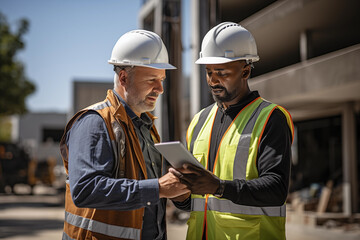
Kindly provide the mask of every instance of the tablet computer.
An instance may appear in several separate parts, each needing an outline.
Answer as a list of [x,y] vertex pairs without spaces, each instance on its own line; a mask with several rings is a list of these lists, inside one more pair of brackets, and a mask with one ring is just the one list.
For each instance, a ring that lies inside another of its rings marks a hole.
[[174,168],[182,168],[183,163],[189,163],[194,165],[198,167],[204,168],[202,164],[189,152],[181,142],[177,141],[172,141],[174,142],[167,142],[159,143],[155,144],[155,147],[166,159]]

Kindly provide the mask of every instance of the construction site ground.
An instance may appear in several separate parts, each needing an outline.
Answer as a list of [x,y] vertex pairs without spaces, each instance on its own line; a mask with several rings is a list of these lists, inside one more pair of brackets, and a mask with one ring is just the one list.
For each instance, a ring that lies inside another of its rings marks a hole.
[[[0,195],[0,239],[17,240],[36,240],[61,239],[64,213],[63,197],[63,193],[51,188],[43,186],[36,186],[33,195],[22,194],[20,190],[17,195],[11,194],[4,194]],[[332,224],[317,226],[288,222],[286,229],[287,240],[323,240],[342,239],[340,240],[360,239],[360,226],[356,223],[340,226]],[[168,240],[178,240],[185,239],[187,227],[185,221],[168,220]],[[23,187],[23,192],[26,193],[26,187]]]

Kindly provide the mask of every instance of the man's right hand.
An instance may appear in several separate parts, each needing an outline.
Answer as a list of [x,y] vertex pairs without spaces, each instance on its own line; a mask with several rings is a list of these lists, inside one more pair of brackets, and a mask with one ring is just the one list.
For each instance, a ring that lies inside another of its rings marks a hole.
[[180,183],[180,182],[179,178],[174,175],[173,173],[169,172],[163,176],[159,179],[159,197],[162,198],[173,198],[177,197],[181,195],[189,194],[191,192],[190,191],[185,184]]

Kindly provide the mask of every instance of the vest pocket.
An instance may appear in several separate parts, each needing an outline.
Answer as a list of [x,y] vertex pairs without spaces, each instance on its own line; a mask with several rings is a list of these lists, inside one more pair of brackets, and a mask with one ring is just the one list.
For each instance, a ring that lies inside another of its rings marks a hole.
[[260,228],[261,216],[251,216],[239,214],[224,213],[209,211],[208,214],[208,219],[209,223],[208,230],[208,236],[214,236],[214,239],[259,239],[260,235]]
[[203,224],[204,216],[204,212],[192,212],[191,211],[190,216],[187,222],[188,227],[187,234],[187,239],[191,240],[192,239],[201,239],[202,234],[203,230]]

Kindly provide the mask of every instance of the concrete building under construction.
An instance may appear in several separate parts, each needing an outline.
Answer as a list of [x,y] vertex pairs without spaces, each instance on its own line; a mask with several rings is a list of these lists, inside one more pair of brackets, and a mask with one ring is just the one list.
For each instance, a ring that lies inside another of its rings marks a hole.
[[[169,51],[170,62],[178,67],[178,71],[172,71],[167,78],[164,95],[157,109],[157,116],[161,116],[159,127],[164,140],[181,139],[185,131],[182,123],[187,121],[199,110],[213,102],[208,90],[204,67],[193,64],[199,55],[202,39],[209,29],[221,22],[229,21],[238,23],[249,30],[256,40],[260,61],[255,64],[249,84],[252,90],[258,90],[262,97],[285,107],[292,115],[296,129],[295,140],[293,146],[292,173],[289,200],[296,213],[301,212],[300,223],[311,218],[315,224],[330,218],[349,219],[358,218],[359,206],[359,177],[360,157],[356,150],[360,148],[360,17],[358,13],[360,2],[356,0],[227,0],[208,0],[190,1],[189,14],[191,24],[190,26],[192,65],[188,88],[182,88],[181,81],[185,79],[182,72],[181,61],[181,50],[185,47],[181,45],[183,16],[180,0],[149,0],[144,2],[139,14],[139,27],[151,30],[161,35]],[[189,92],[189,105],[185,107],[181,106],[183,92]],[[289,219],[293,218],[290,212]]]

